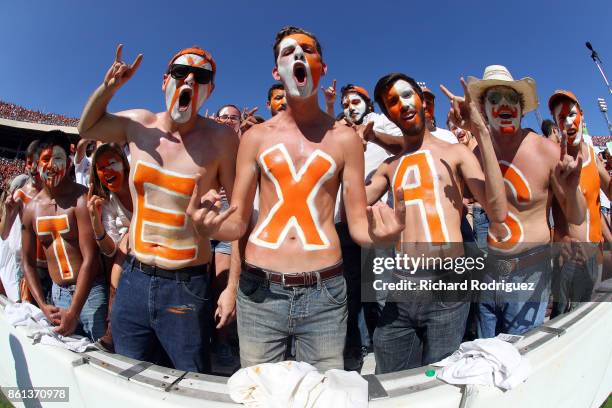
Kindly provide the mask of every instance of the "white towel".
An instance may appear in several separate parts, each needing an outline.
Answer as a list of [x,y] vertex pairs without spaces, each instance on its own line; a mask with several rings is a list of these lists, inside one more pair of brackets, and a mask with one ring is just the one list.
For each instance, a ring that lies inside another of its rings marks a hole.
[[96,349],[93,343],[86,337],[74,335],[69,337],[63,336],[58,334],[53,331],[54,326],[47,320],[43,312],[35,306],[29,303],[15,303],[5,306],[5,316],[9,324],[16,326],[26,326],[27,330],[27,336],[32,339],[33,343],[38,341],[42,344],[60,347],[77,352],[83,352],[92,349]]
[[495,338],[479,339],[474,341],[462,343],[459,349],[450,356],[432,365],[444,367],[438,374],[437,378],[450,384],[494,385],[504,390],[512,389],[526,380],[530,373],[530,365],[527,359],[521,356],[517,349],[511,344]]
[[241,369],[228,379],[228,385],[230,396],[235,402],[244,404],[249,407],[258,408],[319,408],[352,408],[367,407],[368,401],[368,384],[357,372],[346,372],[342,370],[329,370],[324,374],[319,373],[314,367],[307,363],[291,361],[276,363],[267,363]]

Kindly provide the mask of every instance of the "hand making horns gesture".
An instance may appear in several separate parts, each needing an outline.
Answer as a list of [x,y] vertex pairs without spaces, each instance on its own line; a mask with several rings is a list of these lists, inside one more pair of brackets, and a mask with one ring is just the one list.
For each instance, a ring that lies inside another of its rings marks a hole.
[[195,181],[195,186],[188,206],[186,211],[187,215],[191,218],[195,228],[201,236],[210,237],[218,231],[224,221],[236,210],[236,206],[232,206],[225,211],[221,211],[221,197],[216,190],[210,189],[205,195],[199,196],[199,184],[201,176],[197,175]]
[[143,55],[139,54],[131,65],[128,65],[121,60],[122,54],[123,44],[119,44],[116,50],[115,60],[107,72],[104,79],[104,83],[107,88],[117,89],[123,85],[126,81],[130,79],[141,63]]
[[404,189],[401,187],[395,191],[396,196],[395,204],[395,208],[391,209],[387,204],[380,202],[366,208],[366,212],[368,220],[369,234],[374,242],[395,242],[399,241],[401,232],[405,229],[406,208],[404,198]]
[[570,155],[567,154],[567,139],[566,135],[562,135],[560,146],[560,158],[555,169],[555,174],[562,188],[566,192],[570,192],[575,191],[579,184],[582,165],[583,161],[581,151],[578,155],[577,159],[575,159]]
[[321,87],[321,89],[324,93],[326,104],[334,104],[336,99],[336,79],[334,79],[331,86],[327,87],[328,88]]
[[440,85],[440,87],[443,92],[449,99],[451,104],[450,115],[452,122],[457,126],[465,130],[478,134],[477,130],[486,126],[483,118],[480,112],[477,102],[473,101],[468,91],[466,82],[462,77],[460,81],[464,91],[464,97],[457,96],[450,92],[444,85]]

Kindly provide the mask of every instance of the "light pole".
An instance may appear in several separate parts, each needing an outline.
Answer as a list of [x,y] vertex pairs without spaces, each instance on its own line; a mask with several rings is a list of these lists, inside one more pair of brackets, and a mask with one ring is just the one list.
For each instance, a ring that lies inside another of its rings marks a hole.
[[612,95],[612,87],[611,87],[606,75],[604,71],[602,62],[598,54],[593,48],[590,42],[587,41],[585,45],[591,52],[591,57],[594,62],[596,65],[603,78],[606,85],[611,95]]
[[607,125],[609,132],[609,133],[612,137],[612,124],[609,119],[607,112],[608,110],[606,102],[603,98],[599,98],[597,99],[599,108],[603,115]]

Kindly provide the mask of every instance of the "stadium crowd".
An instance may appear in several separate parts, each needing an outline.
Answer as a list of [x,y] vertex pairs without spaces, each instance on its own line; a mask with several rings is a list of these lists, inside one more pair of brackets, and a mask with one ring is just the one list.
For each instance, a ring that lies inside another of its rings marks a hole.
[[3,157],[0,157],[0,189],[4,191],[7,189],[8,185],[12,179],[16,176],[24,173],[25,169],[25,162],[20,159],[11,159]]
[[29,122],[41,124],[67,126],[77,127],[78,123],[78,118],[71,118],[61,114],[51,113],[44,113],[39,111],[31,110],[16,104],[3,101],[0,100],[0,118],[8,119],[12,120]]
[[[212,363],[236,368],[291,358],[311,363],[321,371],[333,368],[360,370],[366,353],[374,351],[377,373],[392,372],[433,363],[452,354],[465,339],[494,337],[501,333],[520,335],[590,299],[605,267],[603,244],[611,242],[609,207],[611,159],[607,149],[600,157],[583,135],[583,119],[579,101],[571,91],[557,90],[546,102],[552,118],[542,129],[544,137],[520,126],[523,115],[539,106],[533,78],[514,79],[507,68],[496,64],[486,67],[482,78],[461,79],[464,96],[457,96],[441,85],[441,91],[452,103],[443,121],[436,120],[434,92],[403,73],[383,75],[372,92],[352,83],[324,88],[325,112],[318,105],[319,82],[326,71],[321,45],[313,34],[292,26],[278,31],[273,48],[276,62],[266,104],[273,118],[267,120],[233,104],[222,105],[210,118],[197,114],[214,88],[215,60],[198,46],[181,50],[171,59],[162,81],[167,110],[158,114],[138,109],[112,115],[106,105],[139,69],[141,54],[130,65],[122,61],[122,45],[99,87],[92,94],[79,121],[1,103],[0,117],[76,126],[82,138],[75,147],[61,130],[46,133],[28,147],[25,164],[7,163],[6,168],[26,176],[13,177],[1,204],[0,233],[4,241],[21,245],[3,245],[2,283],[13,299],[36,303],[61,335],[83,334],[104,350],[189,371],[210,372]],[[400,258],[451,260],[451,264],[396,264],[382,275],[383,287],[367,300],[361,286],[375,278],[378,261]],[[456,290],[447,298],[421,282],[454,287],[470,277],[490,286],[477,290]],[[509,284],[534,286],[528,293],[508,293]],[[482,269],[468,268],[466,258],[485,259]],[[338,97],[343,110],[334,112]],[[368,260],[362,262],[362,249],[366,249]]]

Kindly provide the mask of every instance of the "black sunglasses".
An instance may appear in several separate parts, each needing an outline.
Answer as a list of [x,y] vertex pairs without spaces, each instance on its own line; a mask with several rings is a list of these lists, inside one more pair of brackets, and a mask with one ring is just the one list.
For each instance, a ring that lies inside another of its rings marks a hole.
[[184,79],[190,74],[188,73],[193,73],[195,81],[201,84],[207,84],[211,82],[214,76],[213,72],[207,69],[186,65],[178,64],[174,64],[169,67],[168,72],[174,79]]

